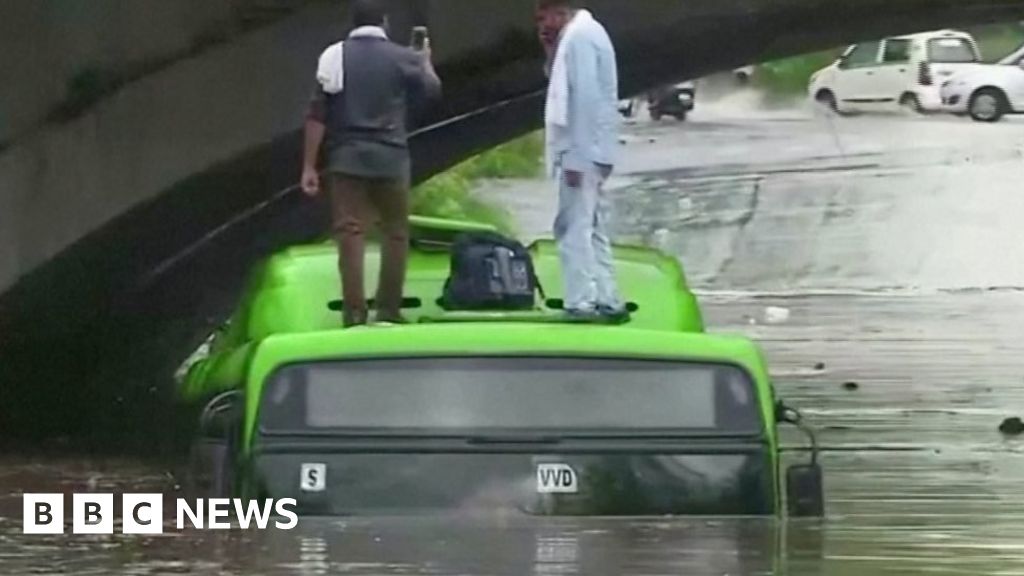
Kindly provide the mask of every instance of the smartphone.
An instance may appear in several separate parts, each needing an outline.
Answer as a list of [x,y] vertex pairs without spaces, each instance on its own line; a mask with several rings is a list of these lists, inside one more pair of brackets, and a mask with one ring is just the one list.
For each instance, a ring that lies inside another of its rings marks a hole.
[[418,26],[413,28],[412,33],[412,48],[418,51],[424,50],[429,45],[429,37],[428,28],[425,26]]

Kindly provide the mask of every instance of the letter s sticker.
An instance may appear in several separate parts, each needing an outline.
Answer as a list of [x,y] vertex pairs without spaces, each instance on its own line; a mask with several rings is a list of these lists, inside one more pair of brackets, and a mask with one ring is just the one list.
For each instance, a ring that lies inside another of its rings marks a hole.
[[300,487],[303,492],[322,492],[326,490],[326,479],[327,473],[326,464],[320,463],[305,463],[301,465],[300,476]]

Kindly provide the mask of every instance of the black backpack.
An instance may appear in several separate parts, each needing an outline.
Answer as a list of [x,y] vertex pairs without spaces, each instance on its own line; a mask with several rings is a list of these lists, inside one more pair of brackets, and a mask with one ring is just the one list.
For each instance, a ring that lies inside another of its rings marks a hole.
[[536,307],[535,295],[538,291],[544,299],[544,292],[536,276],[531,256],[525,247],[517,241],[492,232],[473,232],[460,234],[455,240],[451,249],[451,271],[444,288],[442,307],[448,310],[530,310]]

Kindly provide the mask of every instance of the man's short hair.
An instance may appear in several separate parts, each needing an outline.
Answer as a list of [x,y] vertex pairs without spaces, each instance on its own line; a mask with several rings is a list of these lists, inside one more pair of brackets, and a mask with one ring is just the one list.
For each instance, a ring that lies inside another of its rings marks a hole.
[[385,23],[386,12],[379,0],[353,0],[351,12],[352,18],[352,22],[355,27],[370,26],[381,26]]

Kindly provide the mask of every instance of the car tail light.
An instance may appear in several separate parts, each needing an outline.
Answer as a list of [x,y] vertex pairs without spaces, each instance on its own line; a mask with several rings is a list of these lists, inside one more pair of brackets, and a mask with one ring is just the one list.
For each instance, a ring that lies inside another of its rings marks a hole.
[[920,85],[925,86],[931,86],[933,83],[933,79],[929,64],[926,62],[921,62],[919,66],[919,75],[918,80]]

